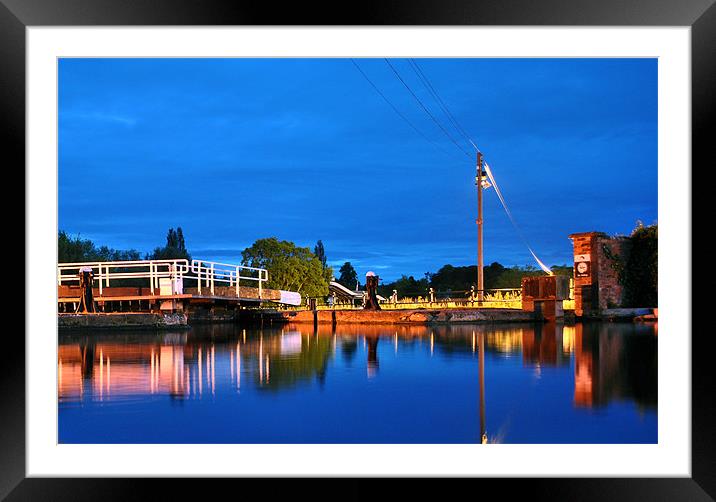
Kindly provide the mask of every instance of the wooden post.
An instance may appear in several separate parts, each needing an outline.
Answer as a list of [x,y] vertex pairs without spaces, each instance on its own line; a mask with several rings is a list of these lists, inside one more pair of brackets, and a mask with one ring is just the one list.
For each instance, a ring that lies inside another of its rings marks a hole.
[[476,221],[477,225],[477,284],[478,302],[482,302],[484,298],[483,253],[483,212],[482,189],[482,184],[483,180],[482,173],[483,156],[481,152],[477,152],[477,175],[476,179],[477,191],[477,204],[478,216]]
[[239,297],[240,297],[240,270],[239,266],[236,266],[236,296]]

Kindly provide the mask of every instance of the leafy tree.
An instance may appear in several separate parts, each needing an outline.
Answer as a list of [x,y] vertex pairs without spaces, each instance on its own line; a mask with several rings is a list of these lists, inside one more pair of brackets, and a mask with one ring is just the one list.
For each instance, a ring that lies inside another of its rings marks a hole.
[[645,226],[639,221],[636,227],[632,232],[630,236],[631,249],[624,268],[623,277],[623,282],[625,289],[625,305],[633,307],[656,307],[658,303],[658,224]]
[[327,259],[324,246],[321,240],[318,240],[314,249],[314,254],[318,259],[322,266],[324,276],[327,283],[333,279],[333,269],[327,265]]
[[191,258],[186,248],[182,229],[178,226],[177,230],[170,228],[167,234],[165,247],[156,247],[153,252],[147,256],[147,259],[161,260],[164,259],[185,259],[190,260]]
[[350,262],[345,262],[338,271],[340,275],[337,281],[339,283],[351,290],[355,288],[358,282],[358,278],[357,273],[354,268]]
[[58,232],[58,263],[87,262],[128,261],[141,259],[139,251],[133,249],[127,250],[118,250],[103,246],[97,248],[95,244],[89,239],[83,239],[78,235],[74,237],[70,237],[65,231]]
[[94,253],[95,247],[92,241],[85,239],[81,239],[79,235],[73,238],[69,237],[65,231],[58,232],[58,262],[63,263],[82,262],[92,260],[88,257]]
[[[477,285],[477,265],[463,266],[453,266],[448,264],[440,268],[437,273],[430,274],[429,285],[438,291],[454,290],[452,291],[468,291],[473,286]],[[515,287],[519,287],[521,283],[521,274],[526,270],[520,269],[513,271],[515,277],[509,277],[513,274],[502,265],[494,261],[493,263],[483,268],[484,288],[489,289]]]
[[324,246],[321,240],[318,240],[314,248],[314,253],[316,257],[317,257],[321,264],[324,269],[327,267],[327,260]]
[[556,275],[562,276],[566,276],[571,278],[574,276],[573,265],[561,265],[557,266],[557,265],[551,267],[551,271]]
[[[425,274],[425,278],[417,281],[411,277],[404,277],[392,283],[387,283],[380,286],[381,295],[385,296],[383,292],[390,294],[393,289],[397,289],[400,295],[414,296],[422,293],[431,286],[437,291],[468,292],[472,286],[476,286],[477,280],[477,265],[461,266],[455,266],[447,264],[434,273],[429,272]],[[520,267],[506,267],[496,261],[483,268],[484,285],[486,289],[520,288],[522,277],[543,275],[542,271],[531,265]],[[554,274],[572,276],[572,266],[554,266],[552,270]],[[416,289],[419,293],[413,293]]]
[[430,286],[427,278],[424,278],[417,280],[412,276],[401,275],[401,278],[393,282],[379,285],[378,290],[378,294],[387,298],[391,295],[393,290],[397,290],[399,296],[402,297],[406,296],[411,297],[415,297],[420,296],[425,297]]
[[328,283],[321,262],[308,248],[300,247],[290,241],[280,241],[275,237],[256,240],[253,245],[242,252],[242,263],[246,266],[265,268],[269,273],[269,280],[266,286],[273,289],[279,289],[299,292],[304,296],[323,296],[328,294]]

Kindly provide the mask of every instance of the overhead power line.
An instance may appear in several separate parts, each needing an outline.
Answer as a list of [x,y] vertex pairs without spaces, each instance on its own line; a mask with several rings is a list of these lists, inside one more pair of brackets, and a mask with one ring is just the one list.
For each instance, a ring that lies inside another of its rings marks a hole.
[[450,134],[434,116],[428,109],[407,83],[405,81],[396,69],[387,58],[383,58],[398,79],[405,87],[417,102],[422,109],[436,124],[457,148],[464,154],[470,158],[472,158],[470,154],[461,147]]
[[439,95],[427,76],[422,70],[418,64],[414,59],[409,58],[408,61],[416,74],[426,88],[436,101],[448,119],[459,133],[461,134],[464,139],[470,143],[477,149],[476,145],[472,141],[469,136],[455,118]]
[[[450,111],[447,105],[440,96],[437,90],[414,59],[408,58],[409,63],[421,82],[438,104],[449,121],[465,140],[470,143],[476,152],[481,152],[476,144]],[[514,229],[536,262],[545,273],[553,275],[552,271],[539,259],[516,222],[507,204],[487,162],[483,162],[488,177],[494,188],[500,202]],[[469,158],[473,157],[462,148],[419,98],[388,59],[383,58],[396,77],[416,100],[420,107],[460,151]],[[361,74],[394,111],[422,137],[445,153],[448,153],[436,143],[423,134],[414,124],[408,120],[363,71],[353,58],[351,60]]]
[[360,73],[372,87],[383,99],[399,117],[405,121],[410,127],[424,139],[446,155],[451,156],[448,152],[437,143],[429,138],[410,121],[387,97],[367,75],[352,57],[351,61]]
[[[550,275],[553,275],[552,271],[539,259],[527,240],[512,214],[497,183],[487,162],[483,162],[490,181],[494,188],[500,202],[514,229],[537,263],[544,272]],[[409,59],[409,61],[418,75],[424,77],[421,80],[431,93],[455,127],[470,144],[472,145],[476,152],[480,152],[476,144],[465,131],[440,97],[437,91],[431,83],[428,78],[413,59]]]

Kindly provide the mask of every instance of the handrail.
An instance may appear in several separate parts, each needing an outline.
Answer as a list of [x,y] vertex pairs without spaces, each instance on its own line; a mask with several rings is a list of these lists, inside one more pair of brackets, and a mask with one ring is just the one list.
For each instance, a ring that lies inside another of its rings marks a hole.
[[[192,260],[190,270],[197,275],[198,280],[197,284],[199,293],[201,294],[202,288],[202,279],[203,277],[205,287],[209,287],[212,295],[215,291],[214,287],[216,282],[228,282],[229,287],[235,286],[237,296],[240,296],[240,280],[258,281],[258,295],[260,300],[262,297],[263,287],[263,283],[268,281],[268,272],[266,269],[204,260]],[[249,275],[240,273],[243,271],[249,271]]]
[[201,260],[192,260],[190,264],[187,259],[168,259],[164,260],[147,260],[100,262],[83,262],[61,263],[57,264],[57,284],[79,282],[79,273],[82,268],[91,268],[94,274],[94,279],[98,280],[100,296],[104,287],[109,287],[111,281],[121,279],[149,279],[149,284],[152,295],[159,286],[159,278],[169,278],[175,281],[180,281],[186,278],[197,280],[197,287],[200,294],[203,280],[205,286],[209,288],[213,296],[215,283],[225,283],[236,287],[236,297],[240,296],[240,280],[258,281],[259,297],[262,298],[263,283],[268,281],[268,270],[260,268]]

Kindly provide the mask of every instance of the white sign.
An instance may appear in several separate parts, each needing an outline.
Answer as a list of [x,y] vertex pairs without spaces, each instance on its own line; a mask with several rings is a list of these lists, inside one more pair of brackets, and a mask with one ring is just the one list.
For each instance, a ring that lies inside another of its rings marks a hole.
[[575,263],[584,262],[589,262],[591,261],[590,256],[590,254],[582,254],[578,255],[574,255],[574,261]]
[[300,293],[280,290],[280,298],[279,302],[284,304],[293,305],[297,306],[301,304],[301,297]]

